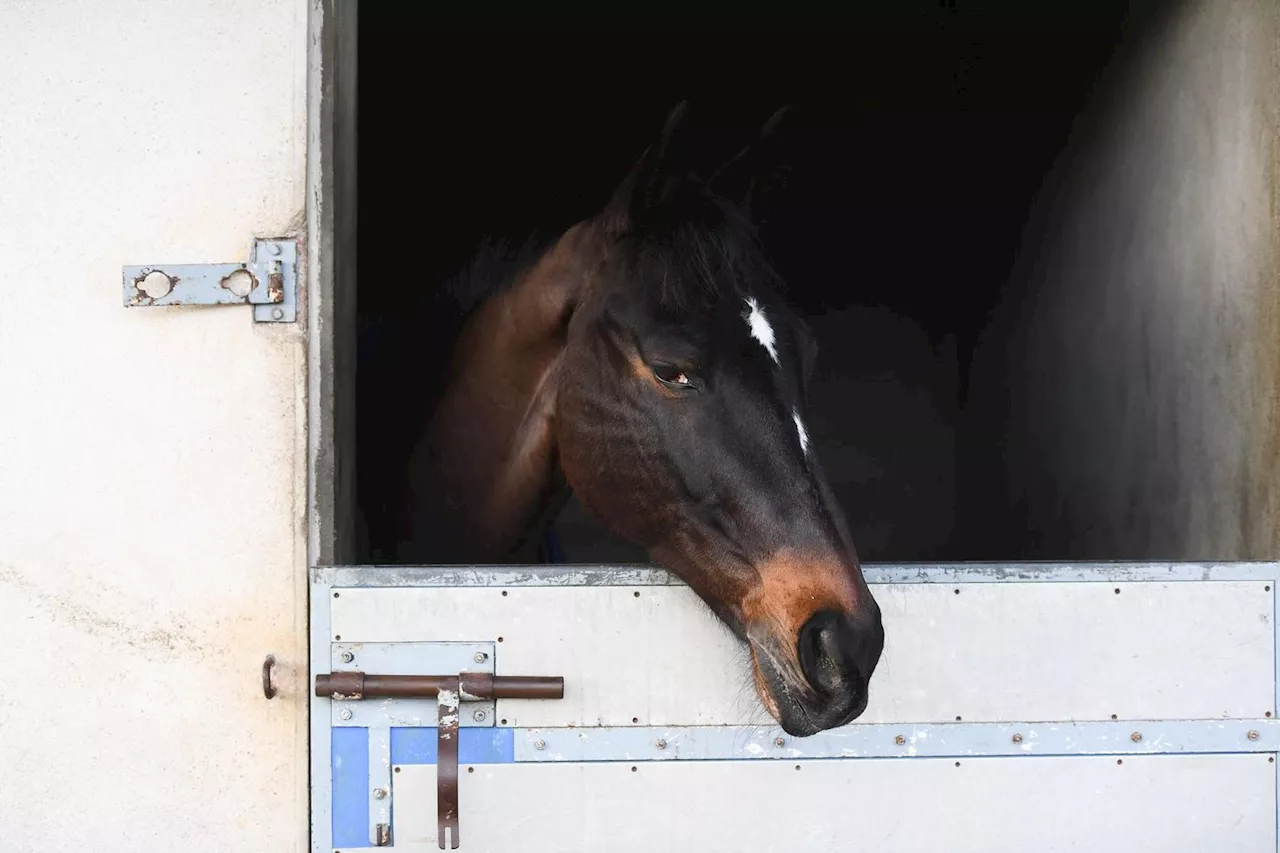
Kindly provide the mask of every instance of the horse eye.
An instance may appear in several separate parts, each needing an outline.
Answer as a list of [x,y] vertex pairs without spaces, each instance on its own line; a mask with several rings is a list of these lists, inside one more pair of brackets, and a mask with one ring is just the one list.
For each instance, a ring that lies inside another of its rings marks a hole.
[[676,387],[687,387],[691,385],[691,381],[685,373],[678,368],[672,365],[662,364],[653,365],[653,371],[656,378],[665,385]]

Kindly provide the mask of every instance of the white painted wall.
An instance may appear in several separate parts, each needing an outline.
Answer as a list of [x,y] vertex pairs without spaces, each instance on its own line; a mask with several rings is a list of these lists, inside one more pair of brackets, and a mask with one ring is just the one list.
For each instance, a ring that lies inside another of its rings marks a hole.
[[[0,5],[0,409],[0,851],[280,851],[305,849],[307,835],[305,737],[305,345],[302,325],[254,325],[248,307],[125,310],[121,298],[122,264],[245,260],[253,237],[297,233],[306,199],[307,7],[305,0],[185,0],[173,3],[8,0]],[[279,657],[281,696],[268,703],[260,692],[260,664],[269,651]]]
[[1189,0],[1179,4],[1105,85],[1045,187],[1014,282],[1016,296],[989,335],[973,382],[980,405],[979,435],[1001,435],[997,457],[979,468],[979,479],[993,482],[1004,468],[1006,492],[999,498],[968,501],[975,522],[1030,532],[1022,556],[1061,559],[1274,559],[1280,546],[1280,144],[1280,5],[1273,0]]

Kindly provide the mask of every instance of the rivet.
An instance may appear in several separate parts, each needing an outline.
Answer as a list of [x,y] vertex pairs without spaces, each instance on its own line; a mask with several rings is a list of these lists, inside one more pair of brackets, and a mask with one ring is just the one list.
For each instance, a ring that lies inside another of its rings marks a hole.
[[268,245],[268,250],[270,254],[275,255],[281,255],[281,248],[277,243],[272,243]]
[[341,658],[342,662],[347,663],[353,662],[354,658],[354,654],[349,651],[345,651],[341,653]]
[[473,719],[477,722],[483,722],[487,716],[486,712],[482,709],[478,709],[473,712]]
[[483,652],[477,652],[473,657],[474,662],[479,664],[484,663],[487,659],[487,654]]
[[546,745],[544,740],[540,739],[535,740],[533,745],[536,750],[544,750]]
[[1258,740],[1260,736],[1258,731],[1254,730],[1250,730],[1247,736],[1250,741],[1254,741]]
[[1020,734],[1013,734],[1012,738],[1013,743],[1018,744],[1023,743],[1023,736]]
[[667,742],[663,739],[658,739],[655,743],[656,748],[660,750],[664,750],[667,746]]
[[278,321],[283,319],[284,315],[283,309],[279,308],[275,308],[272,312],[273,319]]
[[340,719],[347,721],[351,720],[353,715],[352,711],[348,708],[344,708],[340,710],[339,715]]
[[780,748],[785,745],[785,739],[781,737],[777,737],[774,742],[775,746]]
[[1131,735],[1131,740],[1136,743],[1142,741],[1142,733],[1134,731]]
[[906,742],[905,736],[899,735],[895,737],[895,743],[898,745],[904,745]]
[[384,799],[387,795],[387,789],[382,787],[374,788],[373,794],[376,799]]

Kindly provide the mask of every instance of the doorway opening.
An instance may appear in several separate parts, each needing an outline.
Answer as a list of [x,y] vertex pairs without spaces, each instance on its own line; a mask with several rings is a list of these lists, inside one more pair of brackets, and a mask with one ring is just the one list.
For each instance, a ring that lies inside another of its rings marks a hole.
[[[1037,534],[1018,524],[1019,509],[1003,490],[1000,431],[973,414],[974,356],[993,313],[1010,294],[1009,280],[1037,194],[1102,77],[1153,14],[1124,1],[1019,13],[996,3],[946,0],[828,22],[754,22],[744,17],[717,28],[686,23],[617,24],[476,20],[436,15],[427,7],[363,4],[360,14],[356,451],[359,563],[388,562],[396,478],[433,399],[429,368],[447,357],[460,317],[441,301],[441,284],[468,264],[483,239],[519,243],[532,233],[555,234],[597,211],[678,101],[687,99],[710,129],[707,146],[731,155],[781,104],[797,105],[796,166],[761,237],[793,300],[818,336],[819,352],[809,431],[865,562],[1005,560],[1032,557]],[[647,555],[606,532],[572,501],[553,526],[567,562],[646,563]],[[538,562],[533,550],[513,562]]]

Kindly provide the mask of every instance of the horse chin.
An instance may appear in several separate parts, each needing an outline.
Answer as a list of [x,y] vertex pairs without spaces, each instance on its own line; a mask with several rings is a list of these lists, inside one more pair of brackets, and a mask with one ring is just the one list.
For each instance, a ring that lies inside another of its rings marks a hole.
[[786,733],[794,737],[807,737],[819,732],[824,728],[814,723],[797,694],[798,690],[785,675],[770,644],[749,641],[751,653],[754,684],[758,695],[766,711],[776,720]]

